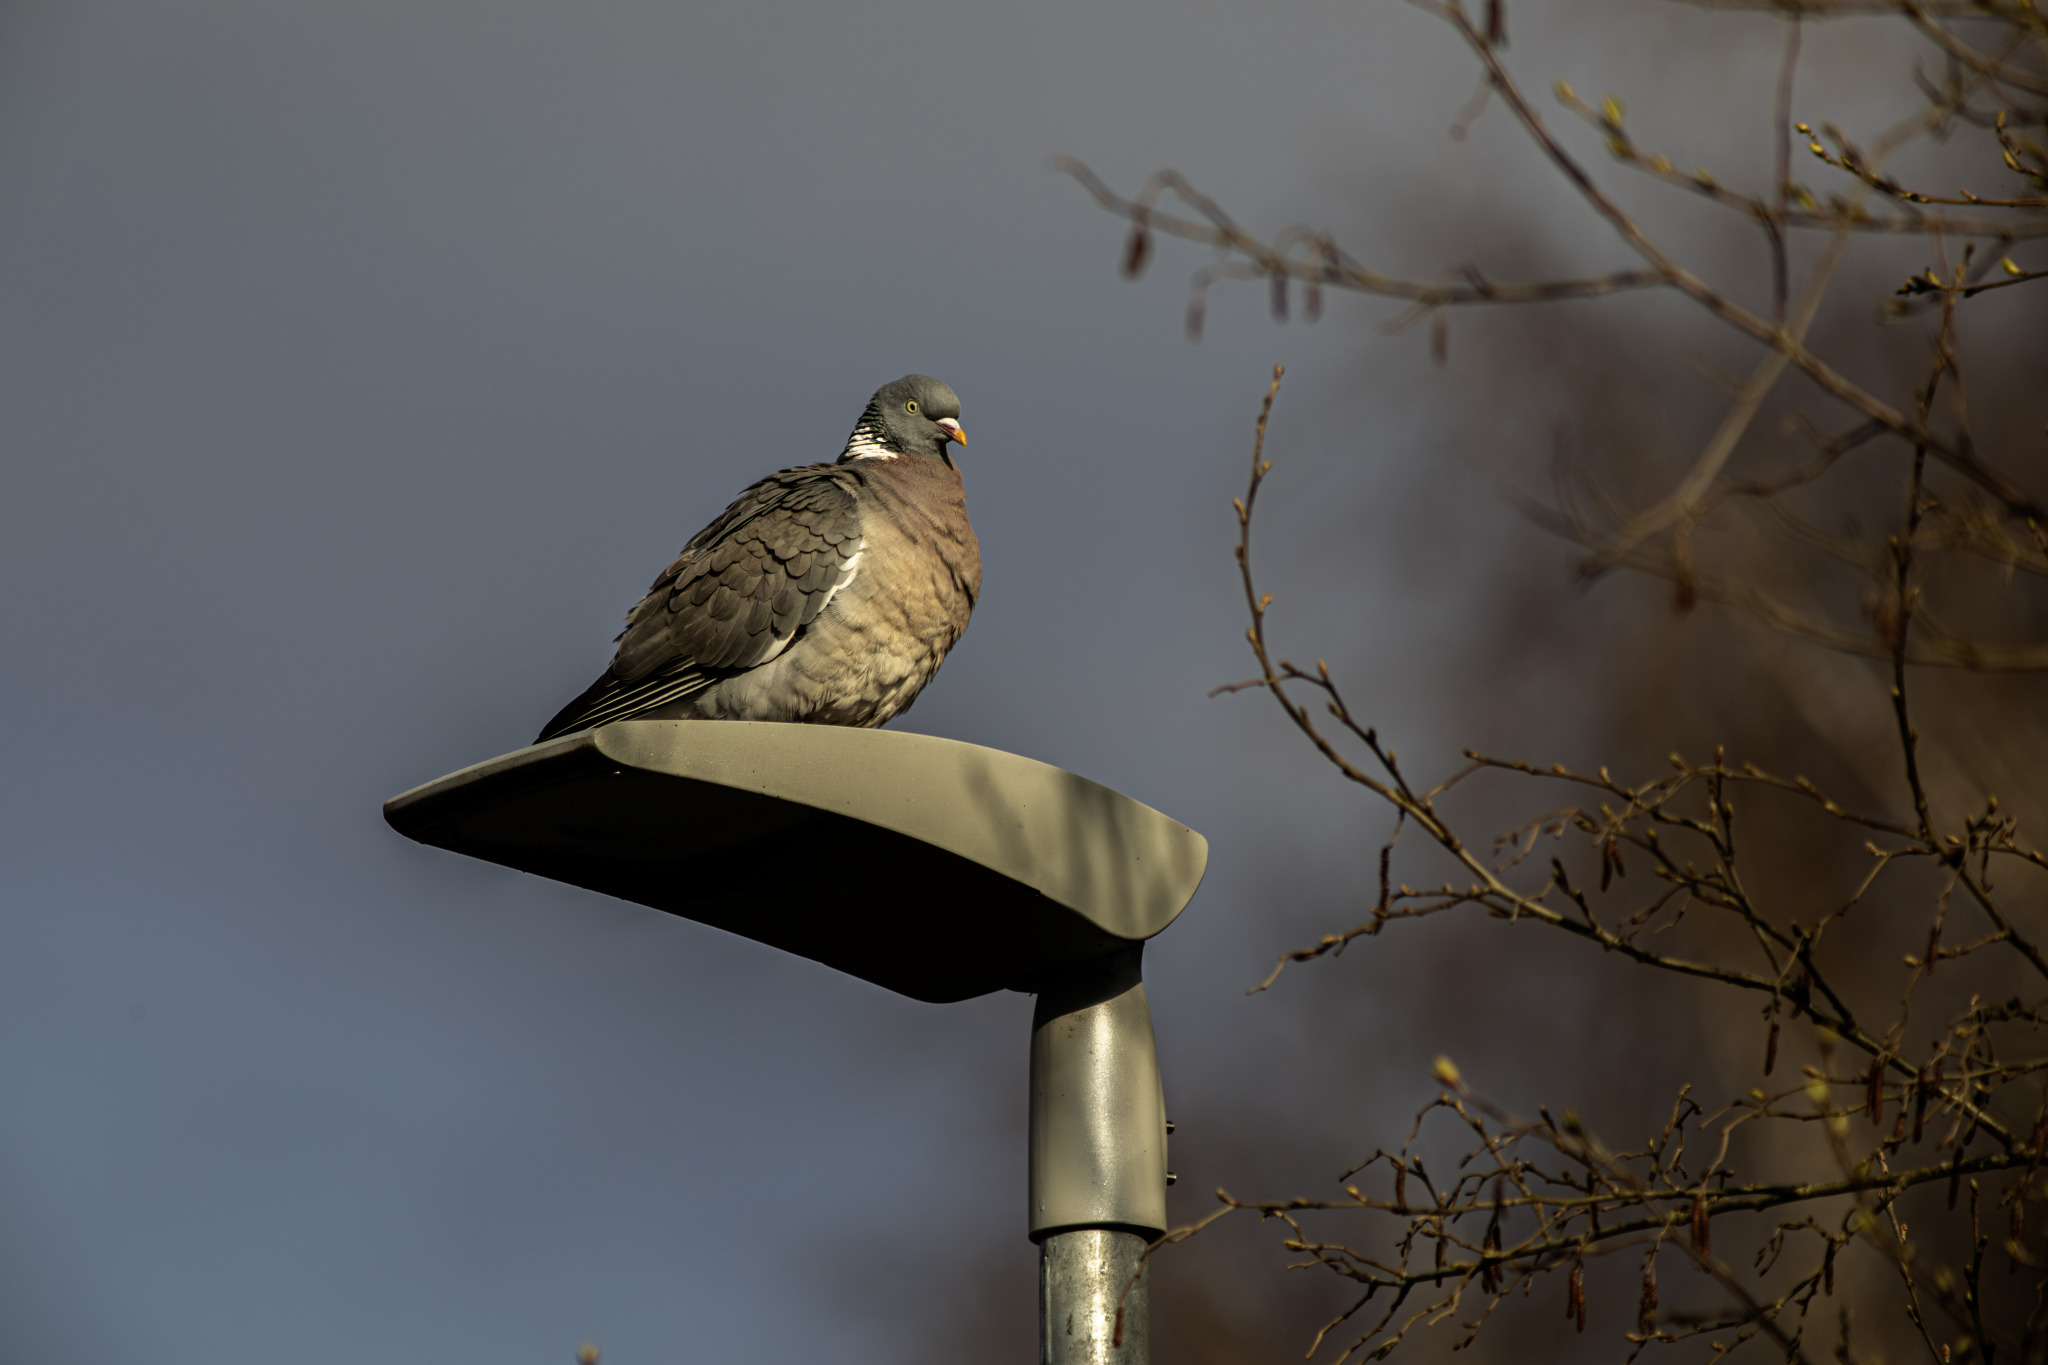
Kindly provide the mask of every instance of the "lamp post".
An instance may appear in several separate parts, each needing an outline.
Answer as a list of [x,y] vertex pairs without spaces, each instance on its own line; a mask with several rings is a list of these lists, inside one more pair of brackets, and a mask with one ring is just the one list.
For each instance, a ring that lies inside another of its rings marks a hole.
[[1143,944],[1175,919],[1201,882],[1208,850],[1201,836],[1149,807],[1069,772],[998,750],[903,732],[747,722],[624,721],[530,747],[438,779],[386,802],[386,821],[411,839],[672,912],[806,957],[923,1001],[950,1003],[1008,988],[1034,993],[1027,1232],[1040,1247],[1040,1359],[1047,1365],[1146,1365],[1150,1357],[1145,1281],[1133,1282],[1145,1244],[1164,1232],[1167,1126],[1141,969]]

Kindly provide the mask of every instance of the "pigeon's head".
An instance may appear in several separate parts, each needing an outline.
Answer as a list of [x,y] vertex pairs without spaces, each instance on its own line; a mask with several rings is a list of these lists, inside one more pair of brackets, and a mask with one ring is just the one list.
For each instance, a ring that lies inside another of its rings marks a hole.
[[963,445],[967,442],[958,420],[961,409],[958,397],[948,385],[930,376],[911,374],[882,387],[874,395],[847,444],[841,460],[917,455],[951,462],[948,446],[956,442]]

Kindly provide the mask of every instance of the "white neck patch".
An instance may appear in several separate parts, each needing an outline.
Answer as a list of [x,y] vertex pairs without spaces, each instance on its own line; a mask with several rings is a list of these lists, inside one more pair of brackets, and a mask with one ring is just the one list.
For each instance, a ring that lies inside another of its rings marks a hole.
[[842,461],[856,459],[897,459],[901,452],[890,447],[879,410],[871,403],[851,434],[840,458]]

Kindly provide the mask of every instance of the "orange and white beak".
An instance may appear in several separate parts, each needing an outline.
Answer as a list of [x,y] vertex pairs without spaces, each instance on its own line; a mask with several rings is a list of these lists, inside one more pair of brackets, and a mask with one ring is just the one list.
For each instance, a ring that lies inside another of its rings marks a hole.
[[967,444],[967,439],[957,420],[950,418],[936,419],[936,425],[944,429],[949,440],[963,445]]

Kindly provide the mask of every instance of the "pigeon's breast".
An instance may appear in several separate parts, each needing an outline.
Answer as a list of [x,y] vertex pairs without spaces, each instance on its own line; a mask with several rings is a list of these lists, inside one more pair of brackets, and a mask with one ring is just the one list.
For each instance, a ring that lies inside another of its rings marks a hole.
[[720,685],[704,702],[707,714],[747,719],[807,721],[858,726],[880,725],[909,706],[965,630],[980,588],[981,562],[958,472],[933,459],[904,458],[859,462],[862,542],[854,572],[800,637],[772,662]]
[[892,586],[901,587],[915,609],[937,610],[949,621],[956,615],[962,630],[980,589],[981,563],[978,542],[967,514],[964,485],[957,470],[939,461],[920,457],[904,457],[864,468],[863,528],[871,548],[900,566],[873,588],[885,592]]

